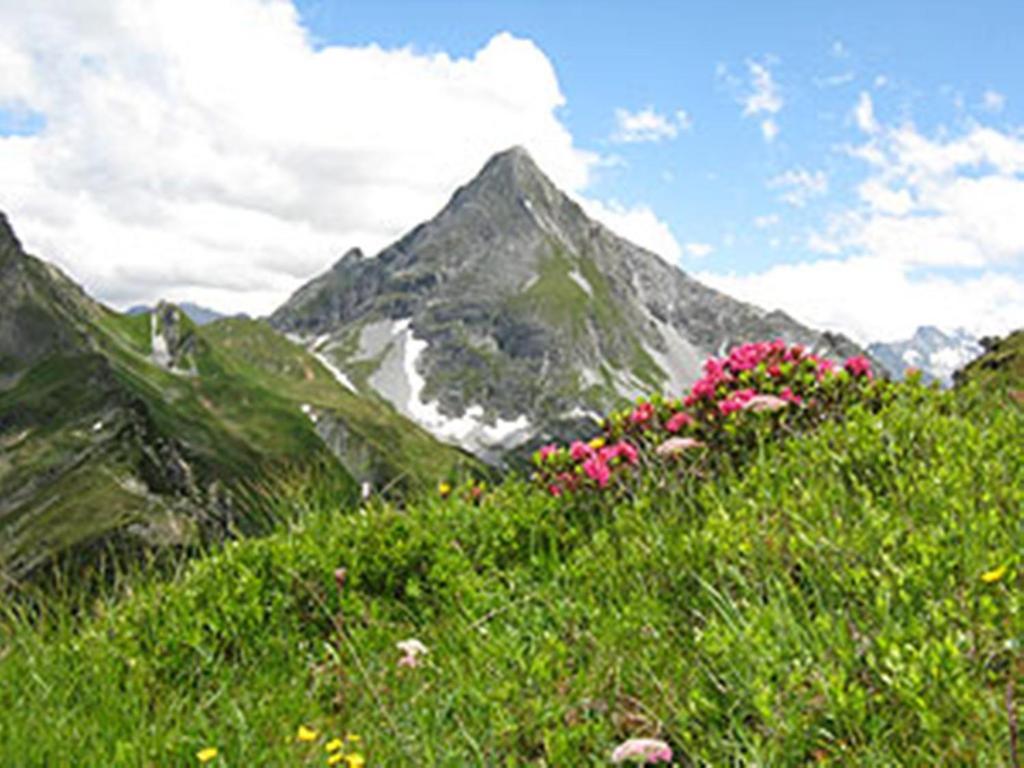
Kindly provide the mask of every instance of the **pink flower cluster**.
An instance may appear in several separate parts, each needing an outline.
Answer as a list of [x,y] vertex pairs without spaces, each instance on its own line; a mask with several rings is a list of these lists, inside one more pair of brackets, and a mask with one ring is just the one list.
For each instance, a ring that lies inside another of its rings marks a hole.
[[[643,456],[662,461],[682,455],[680,439],[690,448],[728,449],[728,437],[720,427],[725,421],[746,417],[733,414],[761,414],[757,423],[770,425],[794,421],[810,424],[840,406],[849,393],[857,391],[858,381],[872,381],[871,362],[862,356],[849,358],[840,369],[831,361],[808,352],[804,347],[779,340],[738,345],[725,358],[710,358],[704,363],[703,375],[680,401],[656,397],[640,401],[632,409],[612,414],[604,421],[604,435],[589,442],[575,441],[567,449],[553,444],[544,446],[535,454],[536,478],[554,495],[586,488],[606,489],[617,472],[635,467]],[[684,452],[699,461],[705,452],[688,450]]]
[[[549,478],[548,489],[552,495],[558,496],[568,490],[575,490],[586,478],[598,488],[604,489],[609,483],[614,469],[621,465],[635,465],[639,459],[639,453],[636,447],[623,439],[611,444],[606,444],[603,438],[597,438],[588,442],[576,441],[571,444],[567,452],[568,458],[574,466],[566,467]],[[558,463],[564,464],[564,450],[553,443],[542,447],[535,456],[535,462],[540,466]]]

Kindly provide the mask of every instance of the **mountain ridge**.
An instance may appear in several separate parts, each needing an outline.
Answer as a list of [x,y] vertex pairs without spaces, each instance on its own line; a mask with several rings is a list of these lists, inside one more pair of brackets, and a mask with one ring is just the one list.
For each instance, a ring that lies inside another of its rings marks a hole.
[[271,324],[326,356],[363,391],[374,391],[434,434],[492,461],[519,445],[592,428],[592,416],[617,403],[653,391],[679,392],[699,376],[704,358],[743,341],[774,337],[803,342],[826,354],[848,356],[862,351],[845,337],[814,332],[778,310],[770,312],[736,300],[702,284],[653,253],[628,242],[591,218],[547,178],[524,149],[517,147],[492,156],[473,180],[459,187],[435,217],[420,224],[372,258],[353,250],[304,286],[270,316]]

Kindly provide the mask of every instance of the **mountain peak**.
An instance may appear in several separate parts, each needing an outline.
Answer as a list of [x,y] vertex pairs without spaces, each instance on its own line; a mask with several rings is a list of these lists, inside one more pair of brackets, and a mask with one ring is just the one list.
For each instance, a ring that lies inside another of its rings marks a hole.
[[529,196],[536,193],[541,189],[553,189],[554,185],[539,167],[524,147],[517,145],[497,153],[489,158],[477,176],[466,187],[470,189],[485,186],[489,188],[496,185],[506,193],[511,192]]
[[21,243],[18,239],[5,214],[0,210],[0,253],[10,248],[19,251],[22,249]]

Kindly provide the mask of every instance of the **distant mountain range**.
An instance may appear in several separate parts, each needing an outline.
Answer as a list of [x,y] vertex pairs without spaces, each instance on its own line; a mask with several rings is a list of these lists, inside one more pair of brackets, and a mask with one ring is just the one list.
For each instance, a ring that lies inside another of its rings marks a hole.
[[[174,304],[196,325],[206,325],[226,317],[223,313],[189,302],[178,302]],[[125,310],[125,314],[134,316],[153,312],[156,307],[139,304]],[[238,314],[233,317],[247,318],[245,314]]]
[[356,392],[378,395],[436,436],[494,462],[515,447],[592,431],[594,416],[638,395],[655,391],[679,394],[698,377],[704,359],[745,340],[782,338],[789,342],[800,342],[825,355],[843,357],[863,351],[843,336],[811,330],[780,311],[765,311],[707,287],[659,257],[623,239],[590,218],[540,171],[526,151],[515,147],[491,158],[475,179],[457,191],[441,212],[371,258],[355,249],[302,288],[271,316],[272,325],[300,341]]
[[25,253],[5,217],[0,213],[0,577],[18,579],[55,557],[92,557],[97,550],[190,545],[209,535],[266,529],[266,490],[282,472],[315,471],[339,488],[338,505],[356,497],[359,485],[421,487],[451,474],[457,465],[473,463],[462,454],[441,444],[378,400],[349,393],[320,362],[261,322],[239,318],[223,319],[199,328],[176,306],[165,304],[139,315],[118,314],[94,301],[57,269]]
[[948,334],[933,326],[921,326],[910,339],[868,345],[868,352],[880,362],[898,379],[902,379],[907,369],[919,369],[926,379],[938,381],[947,386],[952,384],[954,373],[983,352],[980,341],[963,329],[958,329]]

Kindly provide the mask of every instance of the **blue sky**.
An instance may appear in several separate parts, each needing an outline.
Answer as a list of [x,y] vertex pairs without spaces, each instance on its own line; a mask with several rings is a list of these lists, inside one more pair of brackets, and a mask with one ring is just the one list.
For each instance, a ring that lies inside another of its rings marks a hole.
[[373,251],[432,213],[492,150],[523,142],[551,175],[607,224],[723,290],[863,340],[904,336],[924,322],[989,334],[1024,324],[1024,223],[1024,78],[1017,51],[1024,34],[1024,9],[1012,2],[790,3],[329,1],[323,0],[148,0],[132,7],[90,0],[74,5],[40,1],[29,14],[0,2],[0,202],[28,243],[116,306],[166,296],[262,313],[353,244]]
[[[598,174],[588,193],[628,204],[648,203],[682,241],[707,243],[716,250],[698,267],[745,271],[781,261],[806,259],[804,230],[819,221],[825,212],[849,205],[864,168],[841,149],[861,139],[851,112],[862,89],[871,92],[879,121],[911,119],[925,132],[956,128],[976,119],[1007,128],[1024,124],[1024,68],[1014,65],[1024,32],[1024,11],[1019,3],[893,2],[703,2],[429,2],[383,0],[374,3],[309,0],[297,5],[314,38],[324,44],[374,44],[466,56],[483,46],[496,32],[505,31],[533,40],[552,60],[567,103],[560,116],[580,144],[622,161]],[[777,116],[779,135],[771,144],[762,140],[758,119],[744,118],[737,102],[746,92],[749,61],[767,64],[784,103]],[[666,116],[685,109],[693,125],[670,140],[625,144],[614,141],[616,108],[638,112],[649,107]],[[801,210],[783,203],[768,182],[795,167],[827,172],[830,193],[810,200]],[[998,115],[985,106],[986,92],[1006,99]],[[780,225],[760,229],[751,225],[755,218],[778,216]]]

